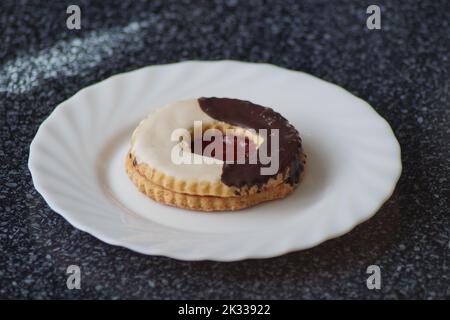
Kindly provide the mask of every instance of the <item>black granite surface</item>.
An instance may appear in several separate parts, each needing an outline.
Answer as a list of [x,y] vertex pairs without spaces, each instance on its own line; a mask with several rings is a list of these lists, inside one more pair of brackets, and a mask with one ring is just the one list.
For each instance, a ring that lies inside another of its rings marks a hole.
[[[450,214],[449,210],[450,108],[450,1],[236,1],[14,1],[0,2],[0,298],[307,298],[420,298],[435,299],[450,298]],[[58,104],[82,88],[114,74],[149,65],[193,59],[232,59],[270,63],[307,72],[339,85],[366,100],[391,124],[402,147],[403,174],[394,194],[378,214],[346,235],[309,250],[288,254],[277,258],[226,263],[208,262],[183,262],[163,257],[146,256],[106,244],[72,226],[49,208],[33,186],[27,164],[30,143],[39,126]],[[366,29],[366,7],[371,4],[380,4],[382,12],[382,31]],[[82,10],[82,30],[66,29],[66,9],[69,4],[79,4]],[[82,272],[82,290],[68,290],[66,286],[66,267],[71,264],[80,265]],[[382,290],[367,290],[365,269],[372,264],[380,265],[382,274]]]

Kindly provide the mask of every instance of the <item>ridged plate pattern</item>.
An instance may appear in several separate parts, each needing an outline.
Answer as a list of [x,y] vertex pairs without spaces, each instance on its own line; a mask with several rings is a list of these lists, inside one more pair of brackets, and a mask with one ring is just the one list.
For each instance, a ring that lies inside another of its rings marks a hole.
[[[356,225],[372,216],[391,195],[401,172],[400,147],[390,127],[367,103],[336,86],[304,73],[286,70],[272,65],[226,61],[208,62],[191,61],[179,63],[148,67],[112,77],[82,90],[58,106],[40,127],[30,147],[29,166],[35,186],[52,209],[64,217],[73,225],[108,243],[123,246],[145,254],[162,255],[185,260],[209,259],[223,261],[276,256],[290,251],[308,248],[349,231]],[[213,214],[188,211],[158,204],[142,195],[126,176],[124,163],[133,129],[145,115],[161,106],[175,100],[194,98],[202,96],[212,96],[237,98],[272,107],[286,117],[300,132],[308,158],[304,180],[296,191],[285,199],[264,204],[238,212]]]

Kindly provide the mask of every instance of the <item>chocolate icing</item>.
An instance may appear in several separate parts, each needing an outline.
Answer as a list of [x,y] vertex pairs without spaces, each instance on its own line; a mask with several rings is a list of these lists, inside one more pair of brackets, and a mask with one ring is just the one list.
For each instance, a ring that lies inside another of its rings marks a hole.
[[[240,188],[244,186],[249,186],[256,185],[259,187],[268,182],[269,179],[275,177],[278,173],[283,172],[289,168],[289,175],[286,180],[287,183],[293,185],[298,183],[299,175],[303,168],[303,164],[300,158],[302,144],[298,131],[282,116],[273,109],[242,100],[216,97],[206,98],[203,97],[198,99],[199,104],[201,109],[213,119],[244,128],[258,130],[263,129],[267,129],[270,135],[270,129],[279,129],[279,165],[278,172],[273,175],[261,175],[260,168],[266,166],[260,163],[259,158],[257,164],[230,164],[224,163],[221,180],[226,185]],[[263,143],[267,143],[267,149],[270,153],[270,139],[266,139]]]

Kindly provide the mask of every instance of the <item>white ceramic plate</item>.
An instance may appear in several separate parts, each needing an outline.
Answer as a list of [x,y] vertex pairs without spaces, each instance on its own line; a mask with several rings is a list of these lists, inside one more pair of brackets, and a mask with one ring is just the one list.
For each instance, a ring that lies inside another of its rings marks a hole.
[[[357,224],[371,217],[391,195],[401,172],[400,148],[390,126],[365,102],[336,86],[304,73],[286,70],[272,65],[225,61],[212,62],[187,62],[148,67],[116,76],[84,89],[57,107],[39,129],[30,147],[29,166],[35,186],[50,206],[75,226],[110,244],[123,246],[145,254],[162,255],[185,260],[207,259],[225,261],[276,256],[290,251],[308,248],[349,231]],[[285,199],[271,202],[237,212],[217,213],[201,213],[160,205],[141,194],[128,179],[124,170],[124,161],[132,131],[139,121],[150,112],[172,101],[202,96],[233,97],[272,107],[286,117],[300,132],[308,158],[305,177],[298,189]]]

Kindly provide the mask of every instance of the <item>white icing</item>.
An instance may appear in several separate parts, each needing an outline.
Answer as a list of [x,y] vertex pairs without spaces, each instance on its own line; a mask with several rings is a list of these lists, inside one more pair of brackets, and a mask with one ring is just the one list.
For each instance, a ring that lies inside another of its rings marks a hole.
[[[210,182],[215,181],[219,181],[222,173],[223,161],[219,160],[211,161],[211,158],[205,157],[195,154],[190,153],[190,147],[180,142],[171,140],[172,132],[177,129],[191,129],[194,125],[194,121],[202,121],[203,124],[209,124],[215,122],[215,120],[202,111],[200,107],[197,99],[180,101],[169,104],[149,115],[138,125],[133,134],[134,143],[131,151],[136,158],[137,163],[145,163],[167,175],[173,176],[181,179],[190,180],[206,181]],[[189,151],[183,153],[183,157],[194,157],[201,158],[201,164],[177,164],[173,162],[171,156],[173,148],[184,149]]]

